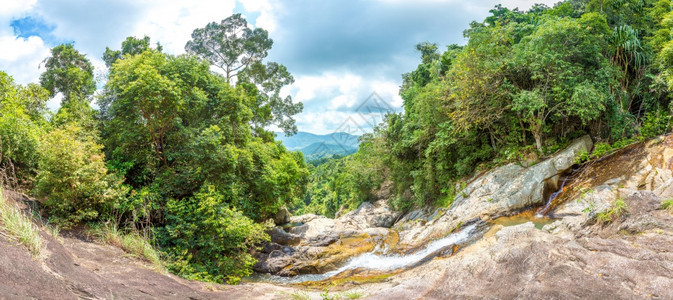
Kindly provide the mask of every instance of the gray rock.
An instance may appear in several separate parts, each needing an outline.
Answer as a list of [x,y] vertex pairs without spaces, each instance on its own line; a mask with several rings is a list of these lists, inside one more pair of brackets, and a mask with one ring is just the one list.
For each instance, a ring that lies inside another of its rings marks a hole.
[[291,221],[290,220],[291,215],[287,208],[283,206],[278,211],[275,215],[274,217],[274,221],[276,225],[282,225],[287,223]]
[[295,234],[289,233],[285,231],[278,227],[273,228],[266,233],[270,235],[271,242],[276,243],[282,245],[296,245],[301,241],[301,237]]

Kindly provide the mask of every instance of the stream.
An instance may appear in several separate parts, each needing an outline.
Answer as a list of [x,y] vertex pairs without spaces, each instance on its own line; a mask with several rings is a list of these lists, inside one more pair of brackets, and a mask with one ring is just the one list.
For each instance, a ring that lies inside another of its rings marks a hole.
[[538,210],[536,217],[541,218],[542,218],[548,213],[552,203],[554,199],[560,195],[562,193],[566,183],[570,177],[571,176],[566,176],[562,182],[562,183],[557,191],[551,193],[548,198],[544,207]]
[[284,283],[299,283],[309,281],[319,281],[324,280],[348,270],[361,269],[384,271],[391,271],[416,265],[434,257],[442,250],[453,245],[467,242],[479,232],[475,223],[464,228],[460,231],[429,243],[426,247],[416,252],[405,255],[401,255],[397,254],[393,255],[377,254],[379,249],[350,258],[345,265],[336,270],[320,274],[306,274],[288,277],[266,274],[256,274],[248,278],[250,281]]

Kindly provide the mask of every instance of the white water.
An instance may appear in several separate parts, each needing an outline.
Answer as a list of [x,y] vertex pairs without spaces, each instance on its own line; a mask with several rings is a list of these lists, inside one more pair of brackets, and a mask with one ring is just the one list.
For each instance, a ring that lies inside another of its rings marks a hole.
[[272,275],[262,275],[261,281],[266,281],[292,283],[298,283],[308,281],[316,281],[323,280],[348,270],[360,269],[364,269],[386,271],[391,271],[402,268],[407,267],[422,261],[437,251],[449,246],[457,244],[468,240],[476,230],[476,225],[474,224],[464,228],[459,232],[451,234],[441,239],[432,242],[423,249],[414,253],[407,255],[379,255],[374,252],[366,253],[355,257],[351,259],[343,266],[339,269],[321,274],[308,274],[291,277],[284,277]]
[[[557,191],[551,193],[543,209],[539,210],[535,215],[535,217],[539,218],[543,218],[545,213],[548,213],[549,206],[550,206],[552,202],[558,195],[562,193],[565,185],[570,176],[566,176],[562,182],[561,186],[560,187]],[[544,212],[544,214],[543,213],[539,212]]]

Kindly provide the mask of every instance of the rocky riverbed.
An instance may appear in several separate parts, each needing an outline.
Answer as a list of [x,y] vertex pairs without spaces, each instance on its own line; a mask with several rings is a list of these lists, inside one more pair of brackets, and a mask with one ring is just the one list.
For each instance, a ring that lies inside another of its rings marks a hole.
[[[256,254],[259,260],[257,281],[231,286],[194,282],[159,273],[128,257],[119,249],[66,236],[60,243],[46,235],[48,255],[40,262],[0,235],[0,298],[21,298],[210,299],[274,299],[321,298],[351,295],[374,299],[452,299],[475,298],[500,299],[522,298],[567,299],[583,298],[632,299],[673,299],[673,216],[671,211],[662,209],[662,202],[673,197],[673,137],[667,136],[630,146],[604,158],[581,165],[574,165],[574,157],[579,151],[591,149],[591,140],[587,137],[578,140],[554,156],[532,166],[507,165],[472,178],[449,209],[416,210],[403,215],[387,208],[385,190],[380,191],[379,201],[363,204],[356,210],[334,219],[311,215],[288,217],[286,227],[280,226],[271,230],[272,241]],[[547,217],[536,217],[537,208],[547,204],[550,193],[560,191],[550,204]],[[562,190],[558,181],[568,173],[569,177]]]

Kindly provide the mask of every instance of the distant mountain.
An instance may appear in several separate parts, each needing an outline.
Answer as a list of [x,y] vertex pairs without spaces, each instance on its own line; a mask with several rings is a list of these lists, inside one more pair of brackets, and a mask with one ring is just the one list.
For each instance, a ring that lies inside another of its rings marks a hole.
[[276,140],[281,141],[286,148],[292,151],[299,150],[304,154],[307,160],[311,160],[321,158],[330,155],[347,155],[356,152],[359,146],[358,136],[342,132],[333,133],[324,135],[319,135],[306,132],[300,132],[287,138],[284,133],[276,133]]
[[328,156],[332,156],[337,155],[343,156],[355,153],[358,149],[357,147],[353,147],[323,143],[324,142],[318,142],[310,145],[299,150],[303,153],[307,161],[318,159]]

